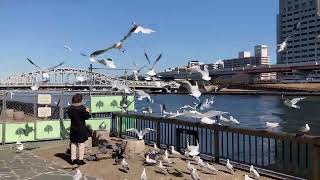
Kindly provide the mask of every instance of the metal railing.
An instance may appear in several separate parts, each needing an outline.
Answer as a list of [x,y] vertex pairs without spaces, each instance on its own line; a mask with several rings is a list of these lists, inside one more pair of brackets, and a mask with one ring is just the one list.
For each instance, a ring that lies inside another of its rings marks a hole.
[[175,119],[169,119],[158,115],[149,115],[130,113],[112,113],[112,126],[111,131],[119,135],[120,137],[125,136],[135,137],[135,133],[126,132],[126,129],[131,128],[144,129],[145,127],[156,129],[156,133],[149,133],[145,138],[146,142],[152,143],[153,142],[162,147],[174,146],[179,150],[185,149],[188,140],[191,144],[195,144],[197,139],[199,141],[201,154],[213,160],[217,163],[224,162],[225,159],[229,159],[235,163],[237,167],[248,171],[248,165],[253,165],[259,168],[262,174],[279,179],[284,178],[294,179],[305,178],[319,180],[320,176],[320,137],[306,136],[298,136],[295,134],[272,132],[262,130],[246,129],[234,127],[215,125],[209,125]]

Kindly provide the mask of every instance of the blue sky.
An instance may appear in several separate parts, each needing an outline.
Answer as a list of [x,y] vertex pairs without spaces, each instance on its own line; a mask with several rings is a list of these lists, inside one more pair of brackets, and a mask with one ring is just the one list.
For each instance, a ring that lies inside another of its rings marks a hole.
[[[153,59],[161,52],[164,57],[156,67],[160,70],[169,67],[184,64],[193,59],[197,59],[207,63],[214,62],[221,58],[229,58],[237,56],[239,51],[246,50],[253,52],[253,47],[258,44],[267,44],[270,48],[271,61],[275,63],[276,31],[276,15],[278,11],[278,0],[247,0],[243,1],[207,0],[198,1],[192,0],[163,0],[159,1],[145,0],[132,1],[127,0],[24,0],[0,0],[0,76],[14,73],[31,71],[35,69],[26,62],[26,57],[30,57],[41,66],[45,67],[57,64],[58,62],[65,61],[65,67],[87,68],[89,64],[88,59],[80,56],[79,52],[91,53],[93,51],[110,45],[122,38],[131,26],[133,21],[158,31],[150,35],[133,35],[124,45],[126,50],[124,54],[117,51],[110,52],[104,56],[114,59],[118,67],[132,68],[132,61],[142,64],[147,63],[142,53],[146,50]],[[74,50],[68,54],[63,47],[64,42]]]

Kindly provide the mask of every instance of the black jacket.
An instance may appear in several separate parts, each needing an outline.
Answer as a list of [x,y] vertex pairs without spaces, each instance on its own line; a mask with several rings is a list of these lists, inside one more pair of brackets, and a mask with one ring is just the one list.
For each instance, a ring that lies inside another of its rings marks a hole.
[[73,143],[81,143],[85,142],[88,138],[88,130],[84,121],[90,118],[90,113],[86,111],[86,110],[85,106],[81,105],[82,106],[76,106],[72,105],[68,107],[67,112],[68,115],[71,120],[70,135],[70,141]]

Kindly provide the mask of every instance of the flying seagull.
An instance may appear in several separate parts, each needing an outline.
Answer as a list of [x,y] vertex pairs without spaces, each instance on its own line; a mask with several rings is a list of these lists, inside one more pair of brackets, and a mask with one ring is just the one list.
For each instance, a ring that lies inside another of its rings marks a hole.
[[133,70],[133,76],[135,81],[138,81],[139,80],[138,76],[142,70],[142,69],[146,67],[147,66],[138,67],[138,66],[134,61],[133,64],[135,66],[136,70]]
[[142,90],[135,90],[135,94],[136,94],[138,100],[141,101],[146,98],[152,103],[153,101],[151,98],[150,94],[149,94]]
[[111,58],[107,58],[105,59],[97,60],[97,62],[104,65],[110,67],[108,68],[112,68],[115,69],[116,67],[115,63],[114,62]]
[[65,44],[64,43],[64,48],[69,52],[73,51],[72,50],[70,47]]
[[45,72],[53,70],[63,65],[65,63],[63,62],[62,62],[52,67],[46,68],[44,69],[39,66],[33,62],[30,58],[27,58],[27,61],[35,67],[43,72]]
[[277,127],[279,127],[279,123],[270,122],[266,122],[266,125],[267,129],[273,129]]
[[[155,76],[156,76],[156,72],[154,68],[157,63],[158,63],[162,56],[162,54],[160,54],[154,62],[151,67],[147,73],[147,75],[152,77]],[[151,65],[151,62],[146,52],[144,54],[149,64]]]
[[138,131],[137,129],[131,128],[132,129],[127,129],[127,131],[134,132],[137,134],[139,140],[143,140],[143,137],[148,133],[153,131],[154,133],[156,130],[150,128],[146,128],[143,130]]
[[296,109],[300,109],[300,106],[296,105],[297,103],[305,99],[305,97],[300,97],[302,98],[294,98],[290,100],[291,99],[286,99],[284,100],[284,104],[289,107],[295,108]]
[[147,28],[141,27],[143,26],[138,25],[134,32],[136,34],[138,34],[140,32],[143,34],[150,34],[156,32],[154,30]]
[[310,131],[310,126],[307,124],[306,124],[298,130],[301,131],[299,132],[306,133]]
[[200,73],[202,77],[202,79],[206,81],[210,81],[211,79],[210,75],[209,77],[209,73],[208,66],[206,65],[204,65],[203,70],[199,67],[201,66],[195,66],[191,67],[191,72],[193,72]]
[[282,52],[287,48],[288,42],[288,40],[292,37],[289,37],[285,39],[282,43],[278,45],[278,50],[277,51],[278,53]]
[[200,95],[201,97],[201,91],[200,93],[199,88],[197,82],[195,83],[197,84],[193,86],[189,81],[185,80],[183,80],[177,79],[176,81],[182,86],[186,88],[191,96],[192,96],[199,100]]

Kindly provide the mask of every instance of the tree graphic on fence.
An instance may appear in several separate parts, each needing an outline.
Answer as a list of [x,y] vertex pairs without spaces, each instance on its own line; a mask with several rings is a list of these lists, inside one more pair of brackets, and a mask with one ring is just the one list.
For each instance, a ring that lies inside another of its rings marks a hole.
[[25,130],[24,129],[20,127],[20,128],[17,129],[15,133],[17,135],[20,137],[25,134]]
[[118,107],[118,101],[114,100],[110,103],[110,106],[114,108]]
[[53,131],[53,127],[51,125],[47,125],[44,129],[44,131],[48,133],[48,134]]
[[96,104],[96,108],[97,106],[100,110],[104,105],[103,101],[99,100]]

